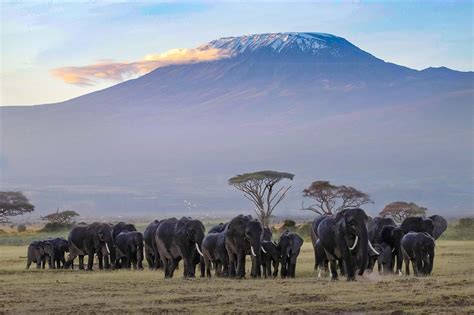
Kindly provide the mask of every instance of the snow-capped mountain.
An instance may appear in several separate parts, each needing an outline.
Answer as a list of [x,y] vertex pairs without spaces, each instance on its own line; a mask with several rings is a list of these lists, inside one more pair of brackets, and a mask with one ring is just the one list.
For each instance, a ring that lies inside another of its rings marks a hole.
[[469,211],[472,201],[472,128],[473,74],[442,68],[431,68],[420,71],[386,62],[360,49],[341,37],[318,33],[276,33],[216,39],[199,49],[216,48],[229,52],[228,56],[214,61],[165,66],[141,77],[109,88],[60,103],[30,107],[0,107],[2,140],[0,156],[1,189],[25,190],[32,198],[40,212],[63,207],[73,208],[84,214],[105,213],[135,214],[172,212],[179,215],[187,211],[183,199],[194,203],[198,212],[222,213],[251,212],[248,202],[227,185],[227,178],[242,172],[264,169],[292,172],[296,175],[291,193],[279,213],[291,213],[301,206],[301,190],[314,180],[321,179],[357,187],[372,195],[375,205],[368,208],[373,214],[386,203],[396,200],[412,201],[441,213],[457,214]]
[[230,51],[233,56],[240,54],[255,52],[260,49],[270,49],[276,53],[282,53],[296,50],[305,54],[321,55],[325,54],[337,57],[341,57],[350,52],[363,52],[361,50],[343,38],[329,34],[321,33],[271,33],[269,34],[258,34],[236,37],[227,37],[214,40],[207,44],[200,47],[202,49],[216,48]]

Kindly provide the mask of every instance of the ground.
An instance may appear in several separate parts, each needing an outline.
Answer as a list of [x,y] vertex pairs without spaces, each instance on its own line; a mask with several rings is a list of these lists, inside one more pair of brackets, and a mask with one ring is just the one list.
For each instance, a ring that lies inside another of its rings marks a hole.
[[297,265],[297,277],[293,279],[254,279],[236,280],[215,278],[184,280],[181,276],[182,268],[177,271],[177,276],[173,279],[164,280],[162,271],[97,271],[91,272],[75,270],[25,270],[26,246],[0,246],[0,313],[28,313],[87,312],[142,313],[187,312],[212,314],[225,312],[252,313],[294,312],[299,313],[367,312],[378,313],[404,312],[415,313],[474,313],[474,241],[439,241],[437,245],[434,271],[432,276],[423,278],[400,276],[381,276],[375,273],[361,277],[355,282],[347,282],[342,278],[338,281],[331,281],[326,277],[318,279],[313,269],[313,254],[310,242],[305,243]]

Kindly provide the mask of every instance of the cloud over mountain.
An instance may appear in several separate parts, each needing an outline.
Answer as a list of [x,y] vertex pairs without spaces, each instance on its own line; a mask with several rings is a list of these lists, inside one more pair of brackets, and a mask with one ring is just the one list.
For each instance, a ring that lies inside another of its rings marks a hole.
[[94,85],[97,80],[109,80],[119,82],[132,77],[145,74],[157,68],[172,64],[185,64],[215,60],[230,56],[225,49],[221,49],[209,47],[210,48],[184,49],[172,49],[162,53],[151,54],[147,55],[142,59],[134,62],[117,62],[109,61],[96,63],[91,65],[62,67],[51,70],[52,75],[61,79],[66,83],[82,86]]

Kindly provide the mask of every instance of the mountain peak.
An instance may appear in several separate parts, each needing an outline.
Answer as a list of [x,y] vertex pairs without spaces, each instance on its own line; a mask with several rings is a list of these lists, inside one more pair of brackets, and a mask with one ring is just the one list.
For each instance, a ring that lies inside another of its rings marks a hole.
[[207,44],[200,47],[202,49],[214,48],[227,50],[233,55],[241,54],[255,51],[263,48],[270,49],[274,52],[279,53],[290,51],[298,51],[304,53],[314,54],[329,53],[332,55],[339,55],[342,50],[360,50],[345,39],[331,34],[307,32],[288,32],[284,33],[276,33],[256,34],[234,37],[225,37],[212,41]]

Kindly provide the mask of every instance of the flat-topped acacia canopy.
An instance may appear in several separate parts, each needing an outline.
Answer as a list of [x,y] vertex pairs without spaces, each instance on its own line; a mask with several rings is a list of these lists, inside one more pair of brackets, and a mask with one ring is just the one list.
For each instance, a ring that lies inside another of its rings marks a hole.
[[271,180],[275,180],[288,179],[293,180],[294,176],[294,174],[283,172],[279,172],[275,171],[265,170],[266,171],[261,171],[250,173],[246,173],[234,176],[227,181],[231,185],[240,184],[246,182],[250,180],[264,180],[266,179]]

